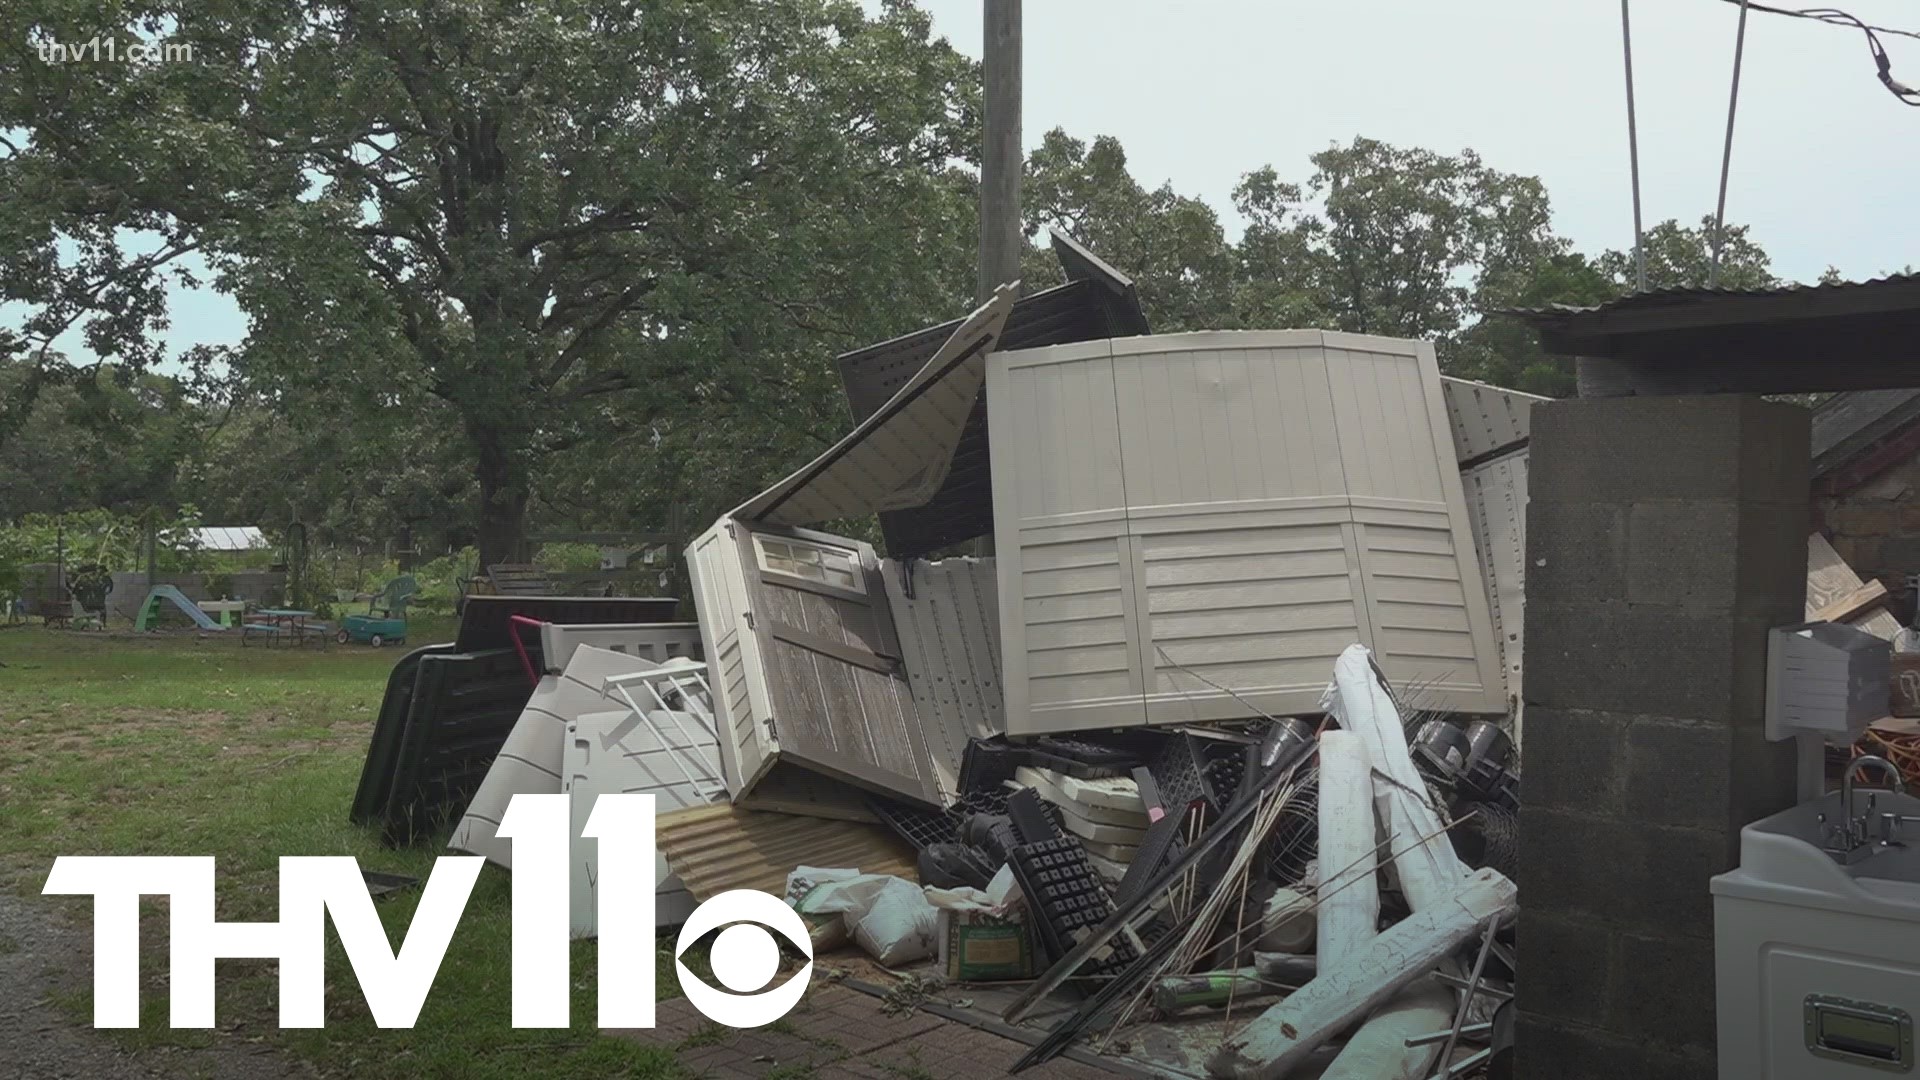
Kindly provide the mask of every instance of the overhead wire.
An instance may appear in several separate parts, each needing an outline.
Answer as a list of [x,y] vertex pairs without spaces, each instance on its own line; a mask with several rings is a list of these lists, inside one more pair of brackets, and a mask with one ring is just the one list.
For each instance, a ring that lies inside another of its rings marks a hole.
[[1870,24],[1843,10],[1829,7],[1794,9],[1778,7],[1752,0],[1721,0],[1757,12],[1808,20],[1859,31],[1864,35],[1875,64],[1878,79],[1899,101],[1910,106],[1920,107],[1920,91],[1905,85],[1892,77],[1890,57],[1880,39],[1882,35],[1904,37],[1920,41],[1920,32]]

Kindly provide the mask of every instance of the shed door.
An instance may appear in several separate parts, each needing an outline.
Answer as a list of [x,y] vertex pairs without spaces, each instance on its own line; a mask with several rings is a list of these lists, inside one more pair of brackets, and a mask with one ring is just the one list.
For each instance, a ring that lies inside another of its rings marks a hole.
[[997,353],[989,358],[988,405],[1007,731],[1015,735],[1140,725],[1146,721],[1134,574],[1133,538],[1129,536],[1111,341]]
[[1191,333],[1116,342],[1114,363],[1143,669],[1148,674],[1147,723],[1249,718],[1254,708],[1277,715],[1317,711],[1333,662],[1350,644],[1372,642],[1360,595],[1360,568],[1320,334],[1282,333],[1257,335],[1272,347],[1250,347],[1247,334]]
[[719,725],[719,741],[728,788],[738,799],[772,766],[779,747],[771,724],[765,664],[758,638],[751,632],[752,604],[740,539],[745,528],[724,517],[694,541],[688,551],[688,565],[695,590],[697,611]]
[[782,758],[871,789],[940,806],[938,785],[904,673],[877,557],[868,544],[817,532],[738,523],[743,563],[752,582],[752,624],[765,669],[771,715]]

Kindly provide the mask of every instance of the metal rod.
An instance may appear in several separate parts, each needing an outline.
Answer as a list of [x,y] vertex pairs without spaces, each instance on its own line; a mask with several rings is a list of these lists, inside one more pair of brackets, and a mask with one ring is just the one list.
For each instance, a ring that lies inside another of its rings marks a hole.
[[[1405,1046],[1415,1047],[1444,1041],[1454,1034],[1453,1029],[1448,1029],[1405,1038]],[[1458,1031],[1459,1037],[1470,1038],[1491,1033],[1492,1024],[1489,1022],[1468,1025]]]
[[1512,992],[1496,988],[1485,984],[1471,987],[1466,979],[1443,972],[1435,972],[1432,977],[1447,985],[1499,1000],[1508,1000],[1514,996]]
[[1717,286],[1724,235],[1724,216],[1738,95],[1744,50],[1744,40],[1750,0],[1741,0],[1728,113],[1712,244],[1712,251],[1707,285],[1710,289]]
[[1468,981],[1467,991],[1461,996],[1452,1030],[1447,1039],[1439,1059],[1443,1068],[1450,1059],[1454,1048],[1464,1027],[1475,991],[1479,985],[1486,961],[1498,930],[1500,920],[1497,914],[1488,919],[1483,941]]
[[1627,114],[1629,133],[1630,164],[1635,241],[1636,289],[1643,292],[1647,290],[1647,283],[1642,218],[1641,188],[1637,142],[1637,123],[1631,45],[1629,6],[1630,0],[1621,0],[1621,14]]
[[1450,1066],[1443,1065],[1441,1072],[1436,1073],[1428,1080],[1455,1080],[1478,1068],[1491,1059],[1493,1052],[1492,1048],[1485,1048]]

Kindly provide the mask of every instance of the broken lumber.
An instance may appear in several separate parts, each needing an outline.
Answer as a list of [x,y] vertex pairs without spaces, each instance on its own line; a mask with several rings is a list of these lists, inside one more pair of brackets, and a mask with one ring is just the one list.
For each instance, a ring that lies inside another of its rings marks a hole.
[[1890,596],[1883,583],[1876,579],[1866,583],[1837,598],[1813,613],[1808,621],[1823,621],[1839,623],[1850,623],[1873,608],[1883,605]]
[[1320,903],[1317,913],[1317,954],[1322,968],[1338,969],[1371,942],[1378,932],[1379,908],[1373,792],[1369,755],[1362,736],[1351,731],[1329,730],[1320,735],[1319,822],[1319,860],[1328,877],[1319,886]]
[[1328,1069],[1322,1073],[1321,1080],[1425,1080],[1430,1074],[1441,1047],[1436,1042],[1409,1047],[1406,1040],[1429,1032],[1448,1029],[1453,1020],[1455,999],[1453,990],[1431,978],[1418,980],[1401,989],[1396,996],[1378,1009],[1350,1038]]
[[1326,970],[1285,1000],[1267,1010],[1219,1048],[1207,1061],[1208,1073],[1224,1080],[1277,1080],[1297,1066],[1318,1047],[1425,974],[1478,933],[1490,919],[1510,917],[1517,909],[1517,890],[1511,881],[1492,869],[1480,869],[1456,885],[1451,895],[1415,913],[1376,937],[1372,944],[1338,969]]
[[1402,890],[1414,912],[1440,902],[1454,894],[1466,870],[1441,827],[1439,816],[1428,802],[1426,786],[1410,758],[1401,717],[1365,646],[1357,644],[1348,647],[1336,661],[1334,680],[1325,694],[1325,705],[1342,729],[1359,735],[1365,743],[1375,776],[1375,794],[1382,807],[1380,818],[1389,836],[1427,838],[1394,856],[1394,866]]

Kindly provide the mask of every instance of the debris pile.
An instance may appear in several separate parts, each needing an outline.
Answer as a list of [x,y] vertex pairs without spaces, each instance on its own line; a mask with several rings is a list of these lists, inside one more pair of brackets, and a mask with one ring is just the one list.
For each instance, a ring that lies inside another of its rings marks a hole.
[[[1514,913],[1527,396],[1441,377],[1430,344],[1311,330],[1149,336],[1131,281],[1064,237],[1055,237],[1067,284],[1023,295],[1007,286],[966,317],[842,357],[856,427],[814,461],[719,518],[685,549],[697,623],[654,625],[574,606],[495,612],[475,640],[416,651],[396,669],[355,812],[400,839],[452,834],[451,846],[509,865],[498,822],[515,793],[577,794],[649,792],[659,797],[659,921],[670,925],[705,898],[739,887],[781,895],[801,913],[819,949],[859,949],[922,998],[957,985],[995,1022],[1039,1028],[1018,1072],[1082,1042],[1164,1074],[1279,1077],[1311,1062],[1347,1077],[1454,1077],[1498,1061],[1496,1012],[1515,974],[1508,926]],[[576,842],[574,933],[593,934],[594,844]],[[888,551],[820,527],[877,515]],[[992,554],[936,557],[972,539]]]

